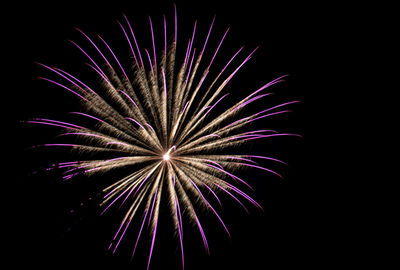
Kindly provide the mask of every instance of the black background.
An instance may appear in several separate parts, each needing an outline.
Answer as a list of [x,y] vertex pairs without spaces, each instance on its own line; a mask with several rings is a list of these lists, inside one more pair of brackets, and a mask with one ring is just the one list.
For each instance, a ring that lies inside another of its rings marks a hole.
[[[230,31],[221,52],[229,56],[244,44],[246,53],[260,45],[254,57],[243,69],[242,73],[227,87],[232,96],[239,98],[280,75],[289,74],[287,81],[274,87],[271,103],[298,100],[303,102],[292,106],[293,113],[265,121],[259,126],[277,128],[283,131],[301,134],[304,138],[284,138],[261,142],[250,146],[254,152],[275,156],[289,163],[289,167],[270,165],[284,176],[284,180],[251,169],[241,174],[255,187],[254,197],[266,211],[260,212],[250,207],[250,214],[246,214],[238,205],[226,199],[222,215],[232,234],[232,240],[228,239],[219,226],[210,216],[203,215],[202,221],[209,240],[211,255],[206,255],[197,230],[185,226],[185,269],[283,269],[290,267],[318,268],[340,263],[342,258],[348,256],[348,246],[338,250],[335,245],[341,241],[341,226],[332,218],[335,214],[329,201],[336,186],[332,180],[334,173],[323,168],[330,160],[319,153],[328,151],[333,146],[324,140],[324,123],[328,120],[316,113],[317,103],[329,104],[329,97],[320,93],[328,86],[321,83],[321,74],[328,71],[321,63],[335,57],[330,33],[337,27],[328,20],[337,8],[302,3],[245,1],[241,2],[219,1],[176,1],[178,13],[178,41],[182,45],[190,37],[194,21],[198,21],[198,38],[207,31],[212,18],[216,13],[216,22],[211,39],[216,43],[228,26]],[[11,216],[9,220],[13,263],[32,266],[108,268],[121,269],[146,268],[149,244],[143,240],[138,247],[142,249],[131,263],[128,258],[134,243],[124,242],[116,255],[112,256],[105,251],[121,217],[117,213],[98,217],[99,188],[94,188],[94,182],[83,178],[84,183],[61,184],[59,172],[47,172],[43,168],[67,152],[27,150],[30,146],[52,141],[57,131],[51,128],[29,126],[19,122],[36,117],[55,118],[78,108],[76,99],[61,89],[35,79],[47,73],[34,62],[39,62],[73,71],[82,72],[82,78],[89,78],[84,56],[67,40],[82,42],[83,38],[73,27],[77,27],[92,35],[101,34],[124,57],[128,49],[116,20],[123,20],[122,14],[126,14],[134,23],[135,34],[147,47],[151,49],[148,16],[151,15],[156,33],[162,33],[162,14],[166,15],[168,24],[173,22],[173,2],[135,1],[119,1],[90,3],[73,2],[27,5],[18,14],[18,25],[12,25],[12,44],[18,76],[12,97],[19,100],[13,111],[12,127],[16,130],[10,139],[18,142],[17,150],[13,148],[11,161],[16,187],[5,192],[10,193]],[[181,269],[178,242],[171,238],[168,225],[160,224],[150,269]],[[220,66],[225,62],[221,58]]]

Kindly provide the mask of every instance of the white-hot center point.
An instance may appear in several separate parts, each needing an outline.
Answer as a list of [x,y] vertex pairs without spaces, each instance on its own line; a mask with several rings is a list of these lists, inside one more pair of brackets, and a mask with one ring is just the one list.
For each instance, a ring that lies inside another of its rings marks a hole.
[[170,155],[167,153],[163,155],[163,159],[166,161],[168,161],[170,159]]

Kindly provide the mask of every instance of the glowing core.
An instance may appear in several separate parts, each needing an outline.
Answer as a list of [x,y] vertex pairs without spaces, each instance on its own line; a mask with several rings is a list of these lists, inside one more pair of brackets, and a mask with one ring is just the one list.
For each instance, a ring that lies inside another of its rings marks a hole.
[[168,161],[170,159],[170,155],[167,153],[163,155],[163,159],[166,161]]

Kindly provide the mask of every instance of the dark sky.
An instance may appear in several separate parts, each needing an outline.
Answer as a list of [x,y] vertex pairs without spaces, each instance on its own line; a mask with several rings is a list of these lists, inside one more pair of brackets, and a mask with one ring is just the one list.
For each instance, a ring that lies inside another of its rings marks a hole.
[[[261,3],[264,1],[176,1],[178,13],[178,37],[181,44],[185,43],[191,34],[194,21],[198,22],[198,33],[200,40],[204,36],[214,15],[216,20],[210,43],[215,44],[229,26],[230,31],[221,51],[221,57],[232,54],[244,44],[246,54],[256,47],[260,47],[241,75],[228,86],[232,96],[239,98],[280,75],[289,74],[287,81],[274,87],[271,102],[303,101],[292,107],[293,113],[263,123],[258,126],[278,128],[283,131],[301,134],[304,138],[285,138],[262,142],[249,146],[253,150],[266,155],[270,153],[289,163],[289,167],[271,165],[284,176],[284,180],[251,169],[240,175],[250,179],[256,190],[252,194],[264,207],[264,213],[252,208],[248,215],[236,204],[228,200],[221,213],[231,231],[232,240],[228,239],[219,226],[208,214],[201,219],[208,234],[211,256],[205,254],[198,230],[185,226],[185,269],[277,269],[324,266],[332,264],[332,248],[330,244],[335,236],[335,230],[326,226],[328,208],[321,203],[331,193],[325,184],[330,173],[322,175],[319,165],[324,163],[323,157],[315,156],[315,149],[327,144],[322,141],[315,142],[317,125],[322,125],[323,119],[310,123],[310,113],[320,97],[316,89],[322,86],[315,77],[321,72],[320,60],[332,57],[325,47],[327,40],[326,33],[332,26],[323,19],[331,15],[332,7],[284,1]],[[130,264],[129,257],[134,242],[125,241],[116,256],[107,255],[106,248],[121,217],[118,213],[99,218],[98,192],[93,181],[82,179],[86,183],[61,184],[58,172],[46,172],[42,168],[65,153],[26,150],[30,146],[52,140],[57,133],[54,129],[26,126],[18,121],[39,117],[55,118],[78,108],[74,98],[57,88],[35,78],[47,74],[35,61],[83,73],[82,77],[89,78],[83,56],[68,40],[83,43],[83,38],[73,27],[77,27],[94,36],[98,34],[111,42],[123,56],[128,49],[116,20],[122,21],[124,13],[135,22],[135,34],[147,48],[151,48],[148,15],[152,17],[156,35],[162,33],[162,14],[166,15],[167,23],[173,24],[173,1],[98,1],[91,4],[81,1],[67,1],[50,4],[32,4],[17,13],[20,24],[13,26],[14,49],[19,70],[18,90],[13,91],[18,100],[18,108],[14,108],[14,127],[17,131],[14,138],[18,142],[18,154],[14,158],[18,163],[15,176],[18,190],[13,196],[10,222],[13,241],[10,249],[16,258],[13,263],[31,266],[61,266],[123,269],[146,268],[149,244],[143,241],[136,259]],[[170,237],[170,227],[160,224],[150,269],[181,269],[178,242]]]

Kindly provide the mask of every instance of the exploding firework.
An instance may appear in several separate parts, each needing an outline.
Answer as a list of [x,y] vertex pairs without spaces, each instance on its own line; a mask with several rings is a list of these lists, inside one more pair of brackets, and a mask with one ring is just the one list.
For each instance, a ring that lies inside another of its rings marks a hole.
[[251,188],[246,181],[233,174],[234,170],[250,167],[281,177],[278,173],[259,164],[263,160],[285,163],[275,158],[241,152],[243,148],[236,147],[254,140],[280,136],[300,136],[296,134],[278,132],[274,130],[261,129],[257,130],[245,129],[254,121],[289,112],[285,107],[299,101],[290,101],[260,110],[245,117],[238,117],[239,113],[252,103],[269,95],[267,88],[282,81],[286,75],[277,78],[265,84],[221,113],[215,113],[215,108],[223,103],[228,94],[224,92],[226,86],[252,56],[257,48],[243,58],[237,66],[232,68],[232,63],[240,57],[243,47],[238,50],[215,76],[211,75],[212,65],[229,30],[223,33],[215,49],[207,49],[207,44],[213,28],[215,16],[198,51],[195,47],[197,21],[187,43],[179,49],[185,50],[184,58],[177,55],[177,18],[175,9],[172,40],[168,45],[167,38],[167,24],[164,16],[162,49],[158,55],[151,18],[149,19],[152,47],[152,51],[141,49],[127,16],[119,25],[132,55],[132,64],[129,69],[124,68],[109,44],[100,36],[95,40],[81,30],[77,29],[97,54],[97,60],[75,42],[71,41],[87,58],[89,67],[101,82],[101,87],[90,87],[75,76],[61,69],[42,64],[40,65],[57,75],[60,79],[39,78],[57,85],[75,95],[80,100],[81,112],[71,112],[77,119],[86,117],[85,126],[69,122],[40,118],[33,119],[25,122],[59,127],[64,131],[59,138],[73,138],[73,143],[66,142],[41,145],[47,147],[67,147],[85,157],[84,159],[59,163],[56,167],[64,169],[63,181],[68,181],[78,175],[92,175],[117,169],[123,169],[129,173],[121,179],[117,179],[103,190],[102,214],[116,205],[125,205],[127,210],[108,248],[112,253],[116,251],[134,218],[139,222],[133,250],[134,255],[146,222],[150,224],[149,230],[151,243],[148,260],[149,267],[155,241],[161,204],[168,205],[181,250],[182,266],[184,261],[183,244],[183,216],[187,217],[200,232],[206,252],[209,252],[208,242],[196,210],[203,208],[214,214],[229,236],[228,229],[210,201],[221,203],[219,196],[226,196],[236,201],[247,211],[244,200],[261,209],[261,205],[237,186]]

